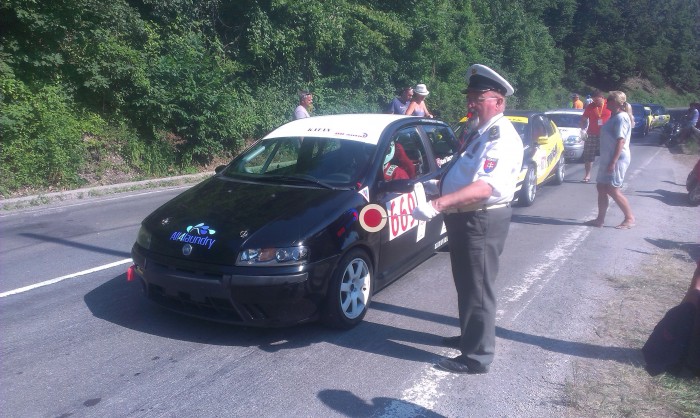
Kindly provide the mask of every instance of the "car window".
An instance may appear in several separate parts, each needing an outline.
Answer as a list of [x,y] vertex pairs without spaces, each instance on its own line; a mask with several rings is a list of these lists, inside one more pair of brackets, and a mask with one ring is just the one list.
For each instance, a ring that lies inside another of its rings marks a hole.
[[578,128],[580,119],[581,119],[581,115],[571,114],[548,114],[549,118],[559,127],[571,127]]
[[390,163],[399,167],[406,172],[409,178],[413,178],[423,175],[429,171],[429,167],[427,163],[427,155],[420,136],[415,127],[409,127],[401,130],[394,134],[392,138],[392,144],[395,144],[394,155]]
[[240,175],[262,179],[283,176],[304,176],[328,183],[339,185],[350,185],[357,181],[366,173],[371,155],[375,152],[377,146],[359,141],[330,138],[312,138],[287,137],[262,140],[236,158],[233,163],[222,173],[227,176],[235,177]]
[[514,127],[518,133],[524,146],[531,144],[531,138],[528,124],[520,122],[512,121]]
[[270,171],[276,172],[279,171],[284,172],[286,168],[293,167],[296,165],[298,155],[299,143],[295,141],[263,141],[243,158],[239,168],[241,172],[256,174],[261,174]]
[[549,118],[545,117],[542,117],[543,122],[545,126],[547,132],[547,136],[550,137],[555,134],[556,128],[556,127]]
[[532,136],[534,140],[543,136],[547,136],[547,129],[541,117],[540,116],[536,116],[532,118],[531,117],[530,121]]
[[[457,141],[451,129],[445,126],[433,125],[423,125],[423,129],[429,140],[433,153],[437,159],[445,159],[451,156],[458,151],[458,146]],[[460,125],[460,131],[466,126],[466,122],[461,124]]]

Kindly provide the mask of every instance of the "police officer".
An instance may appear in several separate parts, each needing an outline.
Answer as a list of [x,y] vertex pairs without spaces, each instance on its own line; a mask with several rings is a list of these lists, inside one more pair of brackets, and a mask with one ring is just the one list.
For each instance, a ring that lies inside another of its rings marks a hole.
[[503,116],[507,97],[515,92],[510,83],[492,69],[476,63],[468,69],[468,87],[462,92],[467,94],[467,108],[478,116],[478,127],[455,156],[439,184],[425,183],[426,194],[440,195],[433,200],[421,203],[412,213],[414,218],[428,221],[439,213],[444,213],[448,237],[452,271],[457,293],[461,332],[460,336],[443,338],[443,345],[460,349],[462,354],[454,358],[442,358],[436,366],[450,372],[475,374],[488,372],[495,353],[495,328],[496,306],[495,281],[512,213],[510,203],[513,199],[518,176],[522,165],[523,147],[519,135],[509,120]]

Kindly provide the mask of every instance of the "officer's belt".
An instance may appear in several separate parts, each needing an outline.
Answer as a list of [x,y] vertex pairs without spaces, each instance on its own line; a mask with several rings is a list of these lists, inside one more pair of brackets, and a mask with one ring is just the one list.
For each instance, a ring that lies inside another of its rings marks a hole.
[[499,208],[510,207],[512,203],[509,202],[505,203],[500,203],[489,205],[471,205],[466,207],[460,208],[455,208],[445,209],[442,213],[446,214],[465,213],[481,211],[486,211]]

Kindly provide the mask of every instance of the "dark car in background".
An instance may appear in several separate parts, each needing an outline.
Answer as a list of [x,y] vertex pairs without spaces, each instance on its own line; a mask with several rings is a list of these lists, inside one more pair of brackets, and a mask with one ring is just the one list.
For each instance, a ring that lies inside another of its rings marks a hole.
[[395,115],[357,114],[312,117],[287,123],[258,141],[225,166],[217,168],[216,174],[166,203],[144,219],[131,253],[135,264],[128,269],[127,279],[140,281],[147,297],[161,306],[193,317],[248,326],[285,326],[320,319],[332,327],[351,328],[363,320],[373,294],[425,260],[448,241],[441,214],[427,223],[410,217],[413,208],[426,198],[422,182],[442,175],[438,162],[450,159],[458,145],[450,126],[437,120]]
[[632,112],[634,117],[634,124],[632,128],[632,135],[639,136],[646,136],[649,132],[651,128],[651,109],[643,104],[637,103],[630,103],[632,108]]

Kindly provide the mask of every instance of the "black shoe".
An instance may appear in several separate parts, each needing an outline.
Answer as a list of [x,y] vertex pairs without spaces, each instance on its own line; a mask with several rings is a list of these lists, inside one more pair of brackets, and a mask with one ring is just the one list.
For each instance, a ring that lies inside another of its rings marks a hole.
[[459,345],[461,337],[459,336],[455,336],[451,337],[443,337],[442,341],[442,345],[446,347],[455,348],[459,348]]
[[440,369],[450,372],[454,373],[467,374],[483,374],[488,373],[490,367],[486,366],[468,366],[466,363],[466,358],[463,356],[459,356],[452,359],[448,358],[443,358],[435,365]]

